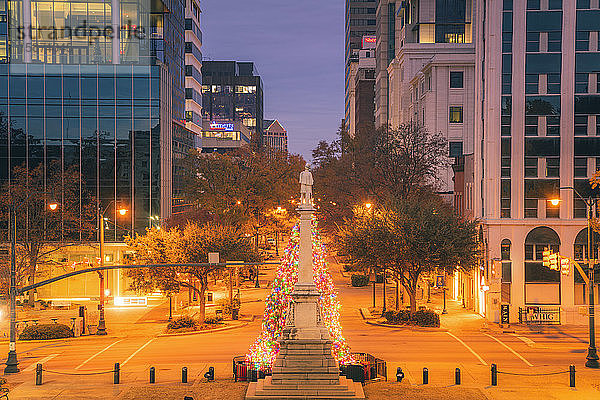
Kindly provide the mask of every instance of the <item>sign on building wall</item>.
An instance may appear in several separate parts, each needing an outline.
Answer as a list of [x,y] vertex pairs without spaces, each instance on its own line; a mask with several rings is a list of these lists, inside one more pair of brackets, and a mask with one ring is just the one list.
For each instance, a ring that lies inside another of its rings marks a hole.
[[362,49],[375,49],[376,47],[376,43],[377,39],[375,35],[366,35],[362,37]]
[[524,308],[519,307],[519,321],[522,323],[538,325],[560,325],[560,307],[528,306]]

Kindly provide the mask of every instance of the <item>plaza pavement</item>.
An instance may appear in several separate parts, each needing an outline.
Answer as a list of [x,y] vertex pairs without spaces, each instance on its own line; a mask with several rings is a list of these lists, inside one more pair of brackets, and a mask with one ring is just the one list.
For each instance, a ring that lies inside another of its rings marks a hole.
[[[371,305],[371,287],[353,289],[336,264],[332,262],[331,267],[342,305],[340,312],[343,332],[353,351],[370,353],[387,361],[389,381],[366,385],[365,390],[370,399],[398,398],[415,399],[599,399],[600,372],[583,367],[587,342],[586,333],[579,329],[564,327],[560,330],[540,332],[505,331],[468,311],[453,301],[448,301],[448,313],[441,318],[443,330],[425,330],[400,327],[390,328],[366,324],[358,310]],[[188,393],[195,399],[242,399],[246,384],[232,382],[231,357],[244,354],[261,330],[260,317],[238,329],[198,335],[166,337],[157,335],[162,331],[168,310],[164,302],[136,318],[107,309],[108,336],[43,342],[19,342],[17,347],[22,372],[7,377],[11,388],[10,399],[154,399],[181,399]],[[273,269],[263,279],[261,289],[247,288],[242,291],[242,299],[255,300],[242,305],[242,315],[261,317],[264,305],[256,299],[264,299],[268,292],[264,285],[272,276]],[[94,373],[112,370],[115,361],[121,363],[121,385],[112,385],[112,374],[84,375],[63,375],[67,373]],[[43,386],[34,386],[34,367],[40,361],[46,369]],[[490,363],[496,363],[500,372],[497,387],[490,387]],[[577,372],[577,388],[570,388],[567,371],[570,364],[575,364]],[[215,367],[217,382],[204,383],[203,374],[209,366]],[[179,383],[182,366],[189,368],[189,385]],[[398,365],[407,375],[401,384],[393,383]],[[458,387],[454,385],[454,369],[461,368],[463,383]],[[156,368],[156,385],[147,384],[150,365]],[[429,385],[422,385],[421,376],[423,367],[429,368]],[[434,295],[430,307],[440,309],[441,297]],[[376,299],[382,300],[379,287]]]

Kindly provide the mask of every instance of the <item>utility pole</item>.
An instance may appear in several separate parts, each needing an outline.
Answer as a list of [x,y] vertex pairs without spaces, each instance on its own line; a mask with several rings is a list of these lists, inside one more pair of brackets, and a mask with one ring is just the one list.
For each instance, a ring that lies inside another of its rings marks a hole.
[[11,209],[10,218],[12,223],[11,246],[10,284],[10,324],[9,351],[4,372],[7,373],[15,373],[19,372],[16,348],[16,268],[16,237],[17,233],[16,218],[16,208],[14,204],[11,204]]

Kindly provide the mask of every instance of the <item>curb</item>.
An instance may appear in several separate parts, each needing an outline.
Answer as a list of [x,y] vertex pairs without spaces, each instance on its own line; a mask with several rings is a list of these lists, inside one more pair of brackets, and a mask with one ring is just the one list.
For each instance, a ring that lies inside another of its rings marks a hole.
[[247,326],[251,322],[246,322],[241,324],[237,325],[228,326],[220,328],[204,330],[188,332],[178,333],[166,333],[158,334],[157,337],[164,337],[185,336],[203,334],[223,331],[230,330]]
[[[22,343],[46,343],[68,341],[88,341],[106,338],[123,338],[127,336],[116,336],[106,335],[102,336],[94,335],[84,335],[84,336],[64,338],[55,339],[37,340],[21,340],[17,339],[17,344]],[[3,338],[0,343],[8,343],[11,341],[8,339]]]
[[446,328],[423,327],[408,325],[397,325],[381,323],[381,322],[365,320],[365,323],[375,326],[379,326],[389,328],[408,330],[412,331],[433,332],[446,332],[450,330]]

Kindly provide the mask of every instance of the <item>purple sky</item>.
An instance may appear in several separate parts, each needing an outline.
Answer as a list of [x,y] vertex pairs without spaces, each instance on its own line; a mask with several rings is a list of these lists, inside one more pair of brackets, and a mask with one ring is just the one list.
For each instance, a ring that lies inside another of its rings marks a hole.
[[320,139],[330,140],[334,138],[344,113],[344,2],[332,0],[303,0],[299,1],[277,0],[203,0],[202,5],[203,56],[209,60],[254,61],[264,85],[264,119],[278,119],[288,131],[289,152],[302,154],[309,161],[311,152]]

